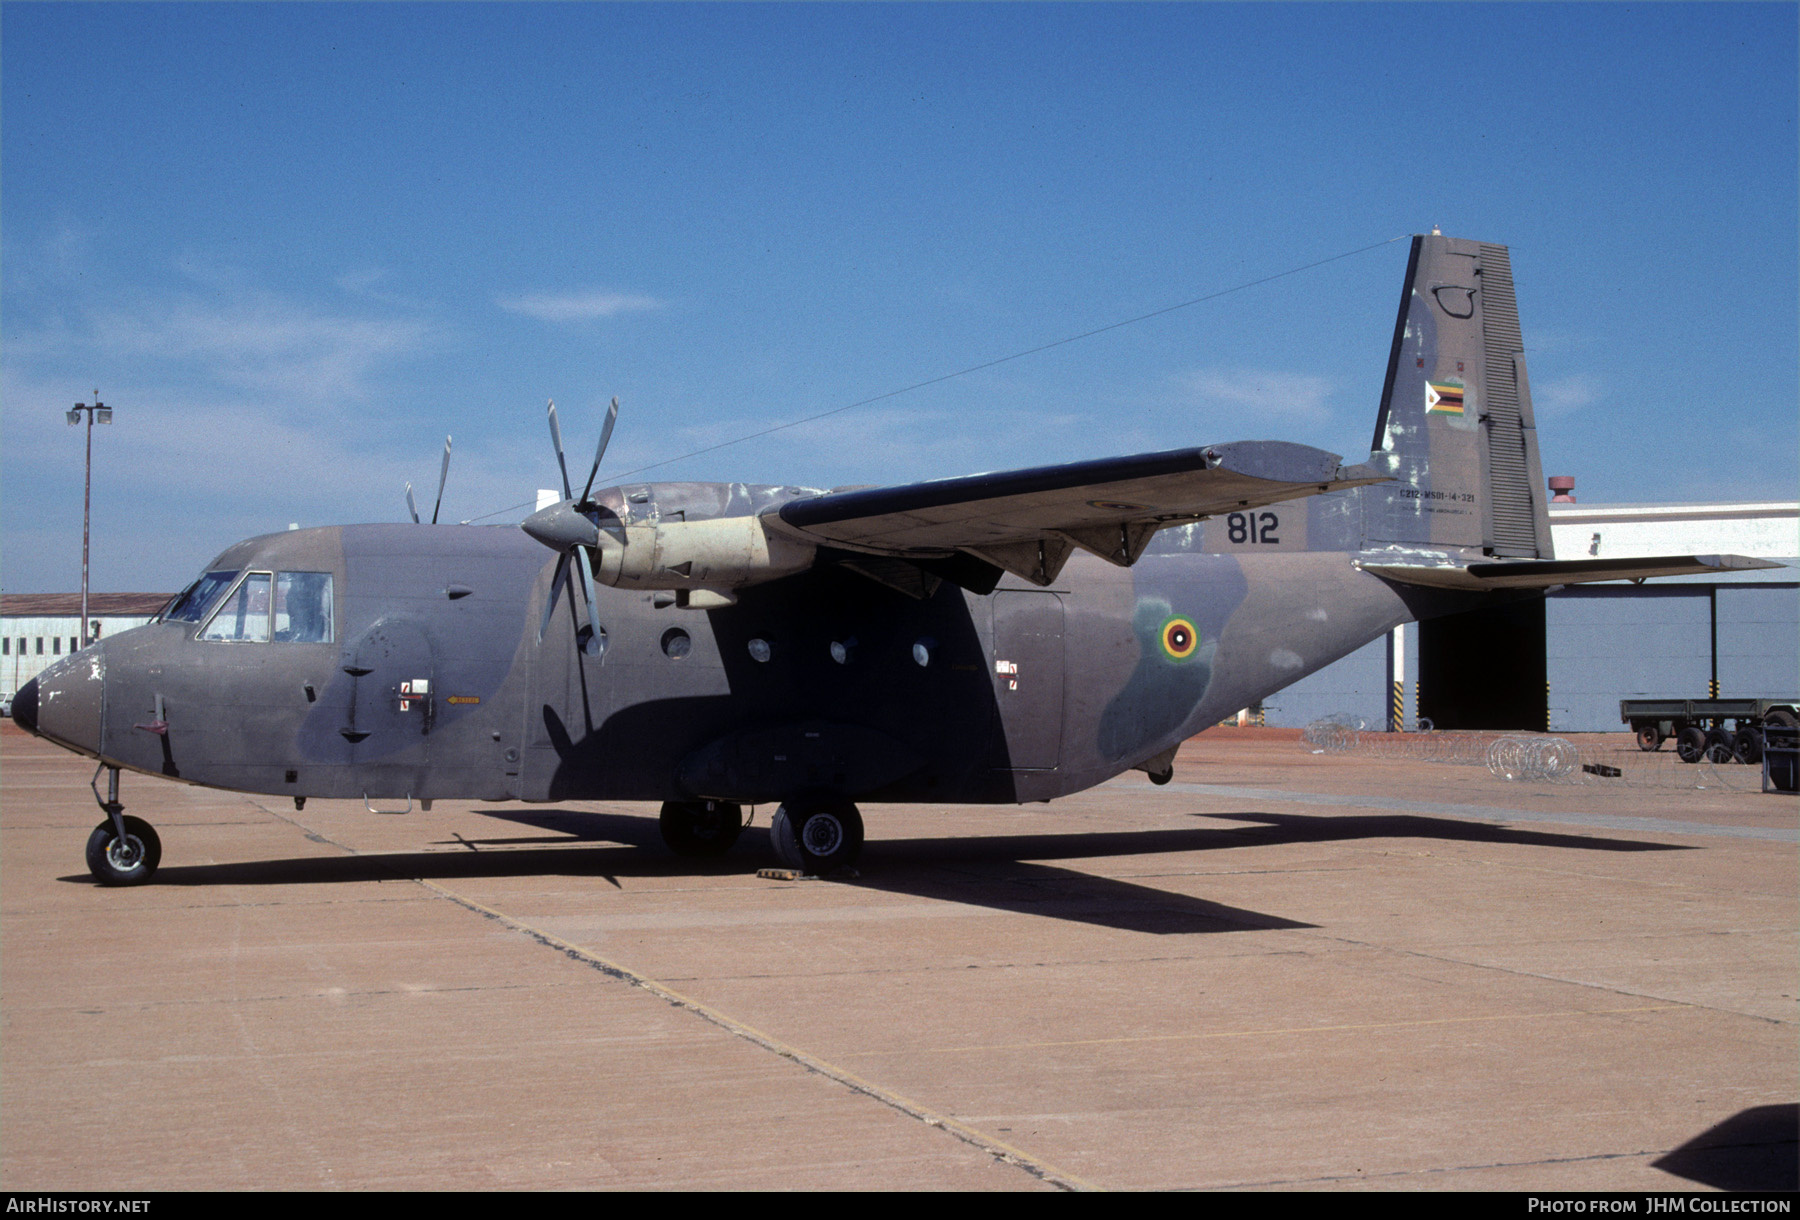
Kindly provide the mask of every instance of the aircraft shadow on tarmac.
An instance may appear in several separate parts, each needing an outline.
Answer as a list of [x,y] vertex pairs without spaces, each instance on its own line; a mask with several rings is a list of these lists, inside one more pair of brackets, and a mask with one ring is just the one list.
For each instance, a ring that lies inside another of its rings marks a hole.
[[[1154,934],[1190,934],[1314,926],[1133,882],[1055,866],[1044,861],[1206,853],[1230,848],[1363,839],[1432,839],[1590,851],[1688,850],[1678,845],[1557,833],[1420,815],[1304,815],[1243,812],[1193,814],[1199,818],[1258,823],[1250,826],[1208,826],[1136,831],[869,840],[854,885],[880,891]],[[431,851],[309,857],[210,865],[163,867],[156,884],[167,886],[284,885],[545,875],[601,877],[617,887],[619,876],[644,877],[741,874],[767,853],[761,835],[751,828],[728,856],[711,860],[672,857],[661,845],[655,820],[635,815],[555,809],[481,810],[485,816],[551,834],[438,840]],[[87,874],[62,879],[87,883]]]
[[1708,1130],[1653,1163],[1657,1169],[1725,1191],[1792,1192],[1800,1188],[1800,1161],[1796,1161],[1796,1148],[1800,1143],[1800,1105],[1774,1104],[1746,1109]]

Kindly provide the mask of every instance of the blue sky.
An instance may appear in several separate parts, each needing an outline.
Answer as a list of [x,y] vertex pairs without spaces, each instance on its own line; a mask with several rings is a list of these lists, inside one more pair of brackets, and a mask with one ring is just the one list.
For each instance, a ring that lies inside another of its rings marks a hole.
[[[1430,226],[1511,246],[1547,472],[1575,474],[1584,501],[1792,498],[1798,489],[1796,11],[1795,5],[238,5],[0,4],[0,580],[9,593],[73,589],[79,584],[81,437],[61,413],[97,390],[118,415],[96,434],[94,588],[172,591],[237,538],[301,524],[404,519],[404,482],[432,491],[444,434],[457,438],[445,518],[492,514],[557,481],[542,406],[556,397],[570,450],[591,452],[601,406],[616,393],[623,413],[602,478]],[[1295,439],[1361,459],[1369,442],[1406,258],[1401,240],[1301,274],[655,470],[649,477],[831,485],[885,483],[1238,439]]]

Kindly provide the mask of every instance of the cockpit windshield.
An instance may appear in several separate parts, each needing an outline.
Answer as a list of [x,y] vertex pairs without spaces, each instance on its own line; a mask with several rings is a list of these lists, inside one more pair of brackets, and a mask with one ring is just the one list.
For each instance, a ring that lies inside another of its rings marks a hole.
[[253,572],[248,574],[222,608],[201,630],[198,639],[246,642],[268,642],[270,635],[269,621],[271,572]]
[[245,643],[330,643],[333,639],[333,579],[331,573],[250,571],[244,575],[200,629],[197,640]]
[[198,622],[206,613],[221,593],[232,583],[238,573],[232,570],[207,572],[173,600],[160,617],[166,621]]

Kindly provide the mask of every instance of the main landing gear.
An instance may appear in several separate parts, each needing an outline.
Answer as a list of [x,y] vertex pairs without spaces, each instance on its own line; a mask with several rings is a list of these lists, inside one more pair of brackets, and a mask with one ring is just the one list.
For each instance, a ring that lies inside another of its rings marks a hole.
[[724,855],[735,844],[743,828],[742,808],[738,804],[724,801],[704,800],[687,802],[666,802],[662,807],[659,824],[664,843],[678,855],[686,857],[715,857]]
[[[125,816],[119,799],[119,769],[102,765],[89,783],[97,803],[108,818],[92,831],[86,846],[86,861],[91,872],[100,884],[112,886],[140,885],[150,880],[160,863],[161,849],[160,839],[150,824],[140,818]],[[101,769],[108,772],[108,796],[102,800],[96,786]]]
[[[859,812],[852,802],[835,796],[815,794],[788,800],[775,810],[769,831],[773,851],[784,866],[809,875],[819,875],[854,864],[864,843],[864,826]],[[729,851],[741,834],[744,824],[742,808],[738,803],[716,800],[664,802],[658,823],[665,844],[677,855],[694,858],[719,857]]]
[[832,796],[813,796],[793,799],[782,804],[771,818],[770,838],[777,857],[788,867],[809,875],[820,875],[852,865],[859,855],[864,841],[864,828],[860,814],[853,802]]

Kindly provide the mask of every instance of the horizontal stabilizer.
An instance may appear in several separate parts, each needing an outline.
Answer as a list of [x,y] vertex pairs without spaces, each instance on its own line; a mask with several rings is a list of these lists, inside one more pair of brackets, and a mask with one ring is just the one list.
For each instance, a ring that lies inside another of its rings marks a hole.
[[1135,562],[1156,530],[1209,516],[1382,481],[1384,477],[1365,467],[1344,467],[1336,454],[1284,441],[1239,443],[963,477],[902,486],[837,492],[788,502],[776,510],[780,526],[811,541],[848,549],[921,560],[967,553],[1043,586],[1054,580],[1068,554],[1077,546],[1123,567]]
[[1616,580],[1640,580],[1656,577],[1685,576],[1781,567],[1779,563],[1738,555],[1689,555],[1544,561],[1484,561],[1462,566],[1451,564],[1360,564],[1363,570],[1402,583],[1457,590],[1542,589],[1564,585]]

